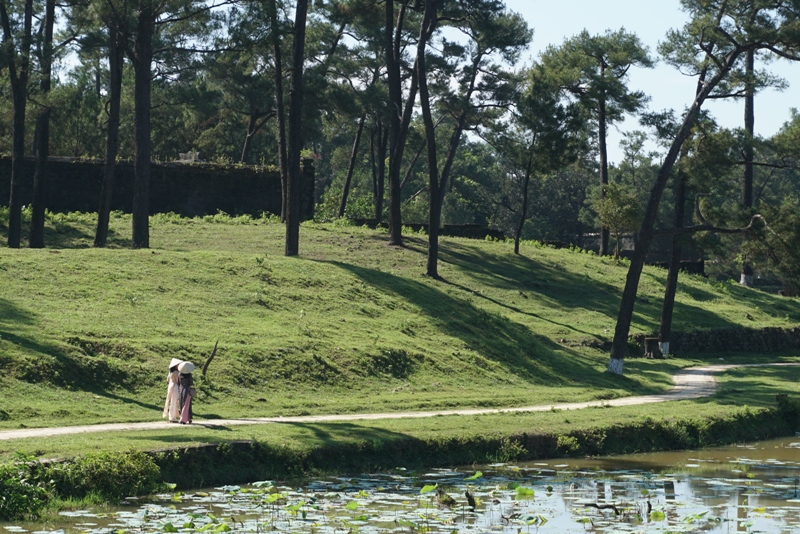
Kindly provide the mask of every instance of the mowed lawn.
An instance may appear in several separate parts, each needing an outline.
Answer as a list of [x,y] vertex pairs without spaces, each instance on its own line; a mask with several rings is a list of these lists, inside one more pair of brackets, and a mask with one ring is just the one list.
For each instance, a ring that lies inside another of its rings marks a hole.
[[[385,232],[337,224],[304,223],[301,230],[300,258],[283,257],[284,226],[273,219],[234,218],[221,215],[192,220],[163,214],[151,218],[151,250],[129,250],[130,217],[119,215],[112,217],[110,249],[91,249],[94,216],[73,214],[49,216],[46,250],[0,249],[0,429],[159,419],[166,387],[166,365],[173,356],[202,364],[218,340],[220,346],[205,378],[196,373],[200,391],[195,413],[202,418],[387,411],[476,406],[510,406],[612,398],[665,390],[677,369],[698,363],[700,355],[684,354],[666,361],[628,360],[624,378],[604,374],[607,354],[586,344],[611,338],[627,263],[525,242],[516,257],[511,243],[442,238],[440,281],[424,277],[426,236],[406,233],[406,247],[387,247]],[[800,321],[800,301],[692,276],[682,276],[675,312],[676,331],[737,327],[796,326]],[[633,333],[657,331],[666,271],[646,268],[633,323]],[[744,359],[772,361],[788,355],[739,355]]]

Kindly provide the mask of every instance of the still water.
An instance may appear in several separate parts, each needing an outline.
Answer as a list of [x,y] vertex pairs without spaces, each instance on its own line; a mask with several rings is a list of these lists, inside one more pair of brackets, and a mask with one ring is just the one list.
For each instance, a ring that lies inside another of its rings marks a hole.
[[0,534],[18,532],[154,533],[159,532],[260,532],[373,533],[383,532],[446,533],[495,532],[501,533],[666,532],[730,533],[735,532],[800,533],[800,437],[704,451],[660,453],[589,459],[491,465],[415,472],[401,468],[385,473],[314,480],[290,486],[268,480],[249,486],[232,486],[161,495],[145,500],[131,499],[113,511],[101,513],[90,510],[63,512],[53,524],[0,524]]

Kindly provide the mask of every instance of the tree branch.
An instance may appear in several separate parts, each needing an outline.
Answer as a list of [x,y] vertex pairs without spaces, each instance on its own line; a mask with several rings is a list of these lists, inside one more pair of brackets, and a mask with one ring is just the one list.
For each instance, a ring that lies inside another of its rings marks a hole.
[[678,228],[674,228],[669,230],[653,233],[654,237],[673,236],[706,231],[724,234],[745,234],[754,229],[755,222],[759,220],[763,222],[764,226],[768,226],[763,216],[758,213],[752,216],[748,225],[744,227],[733,228],[717,226],[707,220],[700,209],[700,201],[702,197],[709,196],[708,194],[698,195],[695,199],[695,215],[702,224]]
[[220,7],[237,3],[237,0],[225,0],[220,3],[206,6],[186,15],[157,20],[154,24],[157,25],[179,22],[193,18],[200,14],[214,9]]

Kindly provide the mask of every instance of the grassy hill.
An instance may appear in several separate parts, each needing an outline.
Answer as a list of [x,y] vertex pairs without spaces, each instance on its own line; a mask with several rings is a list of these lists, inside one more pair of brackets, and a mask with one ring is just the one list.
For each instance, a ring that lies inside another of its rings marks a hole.
[[[623,378],[603,373],[608,355],[585,344],[611,338],[627,265],[577,251],[557,250],[526,242],[516,257],[510,243],[443,238],[440,271],[444,282],[424,278],[426,236],[406,233],[406,248],[386,247],[383,232],[334,224],[303,224],[300,258],[282,257],[284,227],[276,221],[217,216],[188,220],[165,214],[152,217],[151,250],[129,250],[130,218],[116,214],[111,220],[111,249],[91,249],[94,217],[76,214],[49,216],[46,250],[0,250],[0,428],[64,425],[92,422],[153,420],[161,417],[168,360],[176,356],[201,364],[219,339],[219,350],[201,387],[196,412],[200,418],[411,409],[460,406],[503,406],[600,399],[658,391],[669,387],[674,369],[694,363],[688,358],[659,361],[630,360]],[[734,327],[794,326],[800,322],[800,302],[698,277],[682,276],[675,312],[676,331]],[[665,271],[648,267],[644,273],[633,325],[634,332],[657,331]]]

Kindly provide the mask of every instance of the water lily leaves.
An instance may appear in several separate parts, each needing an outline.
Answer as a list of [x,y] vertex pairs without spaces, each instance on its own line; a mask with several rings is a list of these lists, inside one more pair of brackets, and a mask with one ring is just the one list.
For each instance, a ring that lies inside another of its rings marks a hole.
[[419,494],[424,494],[429,493],[436,490],[438,486],[438,482],[437,484],[431,485],[426,485],[421,488]]
[[[609,470],[590,465],[573,469],[555,469],[529,464],[482,472],[445,469],[414,473],[393,471],[351,478],[344,477],[314,480],[299,489],[267,481],[238,488],[234,485],[204,492],[161,494],[152,499],[129,504],[112,515],[79,510],[62,515],[63,523],[88,534],[125,534],[130,531],[145,534],[198,532],[208,534],[232,531],[253,534],[272,530],[277,534],[297,534],[310,531],[329,532],[344,529],[354,532],[393,532],[437,534],[504,531],[510,529],[532,532],[546,524],[555,531],[580,533],[590,526],[597,532],[638,532],[643,528],[661,532],[693,532],[710,529],[724,517],[737,518],[736,510],[747,510],[747,518],[729,520],[741,528],[746,524],[760,532],[782,532],[798,523],[795,490],[796,471],[761,464],[751,466],[756,478],[745,478],[750,473],[727,469],[735,475],[719,476],[722,469],[697,476],[665,472],[654,476],[641,469]],[[621,512],[618,516],[611,509],[597,511],[586,507],[587,503],[609,502],[609,490]],[[456,499],[456,507],[441,509],[441,499],[430,498],[444,488]],[[472,511],[464,501],[465,490],[474,498],[476,506]],[[649,515],[644,513],[648,498],[654,505]],[[770,499],[768,507],[754,497]],[[720,498],[729,500],[729,505],[719,505]],[[14,530],[0,525],[0,533]],[[340,484],[347,488],[337,493]],[[744,499],[732,499],[734,493]],[[32,534],[56,534],[43,531]]]
[[535,491],[531,488],[524,487],[519,485],[516,489],[516,496],[519,498],[533,498],[535,495]]
[[264,501],[265,504],[272,504],[281,499],[286,497],[287,495],[286,494],[276,493],[271,493]]
[[350,501],[346,506],[345,504],[344,508],[351,511],[355,511],[358,507],[358,502],[354,500],[355,501]]
[[285,510],[291,513],[292,513],[296,514],[305,504],[304,500],[299,502],[293,505],[288,505],[284,507]]

